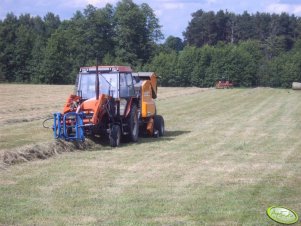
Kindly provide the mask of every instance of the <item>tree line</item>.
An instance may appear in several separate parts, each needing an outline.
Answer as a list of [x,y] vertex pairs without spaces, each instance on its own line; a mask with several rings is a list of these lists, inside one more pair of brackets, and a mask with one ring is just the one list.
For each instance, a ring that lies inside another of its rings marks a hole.
[[160,82],[162,86],[186,86],[209,87],[214,86],[217,80],[229,80],[233,82],[235,86],[246,87],[264,86],[271,87],[281,87],[285,88],[290,87],[293,81],[301,81],[301,40],[298,40],[290,51],[282,51],[276,56],[271,59],[268,58],[264,44],[257,40],[248,40],[234,44],[221,42],[214,46],[206,45],[201,48],[191,46],[187,46],[181,51],[161,52],[153,58],[150,64],[144,66],[145,70],[156,71],[160,78]]
[[151,63],[145,66],[145,69],[156,71],[161,77],[160,83],[165,86],[186,86],[209,87],[214,85],[216,81],[222,79],[231,80],[235,86],[251,87],[258,86],[281,87],[290,87],[293,81],[301,81],[301,18],[283,13],[279,15],[277,14],[262,13],[250,14],[248,12],[238,15],[221,10],[216,13],[211,11],[206,13],[201,9],[192,14],[192,19],[183,33],[185,42],[181,43],[176,37],[168,37],[161,50],[152,60]]
[[178,37],[168,36],[164,43],[159,43],[164,39],[159,21],[151,7],[145,3],[139,5],[130,0],[121,0],[115,6],[108,4],[104,8],[99,8],[89,5],[82,11],[76,11],[71,19],[61,21],[58,15],[49,13],[42,17],[23,14],[18,17],[11,13],[7,14],[6,18],[0,21],[0,81],[7,82],[61,84],[68,84],[73,83],[80,66],[89,65],[95,65],[97,58],[102,65],[119,64],[130,65],[136,70],[154,70],[160,78],[160,84],[164,86],[187,86],[210,87],[219,79],[229,79],[237,86],[243,86],[247,87],[256,86],[289,87],[292,81],[301,81],[301,18],[284,13],[280,14],[259,13],[253,14],[246,12],[240,15],[221,10],[217,12],[206,12],[199,10],[192,14],[192,18],[183,34],[184,40]]
[[228,43],[237,43],[241,41],[252,39],[253,40],[267,41],[273,44],[280,45],[286,50],[290,50],[294,42],[301,34],[301,19],[293,15],[290,15],[286,13],[276,14],[263,13],[249,14],[246,10],[243,14],[239,15],[221,10],[216,13],[212,11],[206,12],[199,10],[192,14],[192,18],[183,34],[189,45],[193,45],[200,47],[206,44],[215,45],[220,41]]

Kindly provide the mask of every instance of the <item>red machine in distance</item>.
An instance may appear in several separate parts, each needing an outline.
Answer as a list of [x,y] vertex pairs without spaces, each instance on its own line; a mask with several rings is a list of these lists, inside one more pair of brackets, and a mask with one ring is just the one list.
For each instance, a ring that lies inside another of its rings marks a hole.
[[215,88],[218,89],[233,88],[233,83],[227,80],[225,81],[226,80],[221,80],[217,82],[216,81]]

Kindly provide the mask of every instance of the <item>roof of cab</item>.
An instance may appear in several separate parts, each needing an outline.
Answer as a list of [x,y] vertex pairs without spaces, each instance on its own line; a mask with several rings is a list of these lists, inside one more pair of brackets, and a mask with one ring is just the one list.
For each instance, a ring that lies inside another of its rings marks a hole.
[[[98,69],[101,73],[101,71],[112,72],[132,72],[132,71],[131,67],[127,66],[98,66]],[[87,67],[82,67],[80,68],[80,72],[96,72],[96,66],[91,66]]]

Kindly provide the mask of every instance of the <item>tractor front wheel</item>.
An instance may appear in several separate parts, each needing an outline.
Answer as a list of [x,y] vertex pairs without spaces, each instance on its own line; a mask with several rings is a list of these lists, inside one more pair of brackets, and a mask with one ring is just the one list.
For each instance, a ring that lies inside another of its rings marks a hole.
[[109,135],[110,145],[112,147],[118,147],[120,144],[121,135],[121,131],[120,126],[116,125],[113,125]]

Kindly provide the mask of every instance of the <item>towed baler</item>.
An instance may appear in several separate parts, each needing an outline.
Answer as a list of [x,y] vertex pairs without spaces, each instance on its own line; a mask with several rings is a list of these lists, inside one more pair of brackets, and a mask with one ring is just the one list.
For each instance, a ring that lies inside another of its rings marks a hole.
[[55,139],[63,139],[69,141],[84,141],[87,136],[100,137],[104,136],[109,138],[110,144],[113,147],[119,146],[122,135],[130,141],[137,142],[139,134],[146,134],[150,136],[158,137],[164,135],[164,120],[162,116],[158,115],[154,100],[157,96],[157,78],[154,72],[146,72],[132,73],[132,68],[125,66],[94,66],[92,67],[81,67],[77,78],[75,88],[75,93],[69,96],[67,100],[62,113],[54,113],[54,119],[53,130]]

